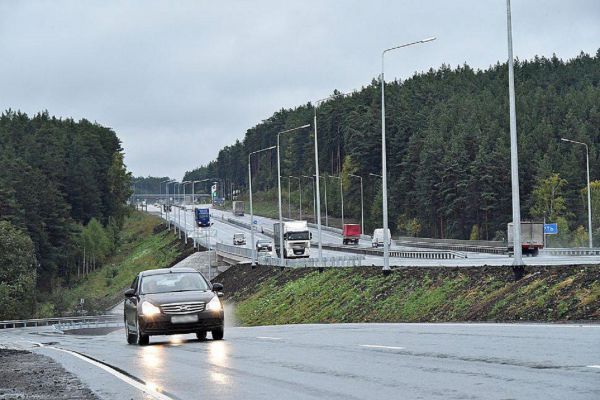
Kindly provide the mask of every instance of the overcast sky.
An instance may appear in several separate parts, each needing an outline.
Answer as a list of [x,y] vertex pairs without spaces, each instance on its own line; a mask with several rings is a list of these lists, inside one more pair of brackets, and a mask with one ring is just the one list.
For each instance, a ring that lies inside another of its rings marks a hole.
[[[34,1],[0,0],[0,109],[16,109],[32,114],[44,109],[59,117],[85,118],[114,129],[123,142],[128,168],[137,176],[142,175],[182,177],[183,173],[215,158],[220,148],[244,137],[245,131],[280,109],[294,107],[327,96],[335,89],[346,91],[366,85],[380,73],[380,54],[384,48],[436,35],[437,41],[395,52],[386,57],[386,79],[401,78],[445,63],[454,66],[465,62],[478,69],[506,59],[506,0],[334,1],[198,1]],[[512,0],[514,55],[522,59],[540,55],[572,58],[582,50],[594,55],[600,44],[600,0]]]

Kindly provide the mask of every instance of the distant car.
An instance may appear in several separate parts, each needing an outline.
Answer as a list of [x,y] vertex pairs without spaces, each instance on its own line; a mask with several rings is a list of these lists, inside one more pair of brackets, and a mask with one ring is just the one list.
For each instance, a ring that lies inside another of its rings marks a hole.
[[236,245],[245,245],[246,243],[246,241],[244,233],[234,233],[233,238],[233,244]]
[[[372,238],[372,247],[376,248],[379,247],[383,247],[384,245],[384,232],[383,228],[377,228],[376,230],[375,228]],[[389,227],[387,231],[388,237],[388,243],[390,247],[392,243],[391,238],[391,234],[389,229]]]
[[124,313],[125,331],[126,339],[129,344],[147,345],[151,335],[163,335],[195,333],[199,340],[205,340],[209,330],[214,340],[222,340],[224,335],[224,311],[219,297],[222,296],[223,285],[218,283],[211,284],[201,273],[191,268],[172,268],[143,271],[135,278],[129,289],[125,291]]
[[256,243],[256,249],[257,253],[267,253],[271,254],[273,249],[272,243],[270,240],[266,239],[258,239]]

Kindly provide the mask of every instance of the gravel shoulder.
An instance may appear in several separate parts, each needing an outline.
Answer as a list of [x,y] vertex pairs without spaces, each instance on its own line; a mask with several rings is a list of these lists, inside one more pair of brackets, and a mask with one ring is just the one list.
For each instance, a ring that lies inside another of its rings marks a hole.
[[95,400],[99,398],[74,375],[65,370],[62,366],[47,356],[22,350],[0,349],[0,400],[33,399],[48,400],[87,399]]

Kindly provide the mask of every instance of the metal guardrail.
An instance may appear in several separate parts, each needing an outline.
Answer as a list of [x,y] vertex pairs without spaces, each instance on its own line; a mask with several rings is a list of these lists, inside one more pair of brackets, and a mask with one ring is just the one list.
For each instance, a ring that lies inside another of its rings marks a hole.
[[[448,250],[398,250],[390,249],[389,253],[390,257],[418,259],[456,259],[467,258],[466,254],[461,252]],[[361,247],[326,245],[324,243],[323,248],[336,251],[341,251],[367,255],[379,256],[383,256],[383,250],[379,249]]]
[[[310,267],[320,267],[318,258],[283,259],[284,263],[282,265],[279,258],[260,256],[257,261],[259,265],[268,266],[273,266],[293,268]],[[327,267],[360,267],[365,256],[340,256],[338,257],[323,257],[323,265]]]
[[[454,251],[465,252],[471,252],[495,254],[507,254],[507,247],[501,242],[486,242],[494,244],[490,245],[471,243],[471,241],[461,240],[441,239],[419,238],[399,238],[394,240],[396,244],[410,247],[434,249]],[[472,241],[475,242],[484,242],[482,241]]]
[[54,324],[53,327],[56,331],[63,332],[74,330],[85,329],[112,328],[119,328],[123,326],[123,317],[119,315],[112,315],[108,316],[99,316],[95,319],[89,319],[82,321],[62,321],[57,324]]
[[600,256],[600,248],[545,248],[538,251],[542,255],[565,256]]
[[117,319],[122,319],[122,317],[118,315],[102,315],[98,316],[89,316],[67,317],[60,317],[19,320],[10,320],[0,321],[0,329],[20,328],[55,325],[73,323],[89,323],[101,320],[105,321]]

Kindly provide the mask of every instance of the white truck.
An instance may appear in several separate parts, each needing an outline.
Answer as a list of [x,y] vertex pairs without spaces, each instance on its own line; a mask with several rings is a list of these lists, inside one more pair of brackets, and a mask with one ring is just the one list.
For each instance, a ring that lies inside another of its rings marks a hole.
[[[384,232],[383,228],[377,228],[376,230],[375,228],[372,238],[372,247],[376,248],[380,247],[384,247]],[[388,245],[391,247],[392,244],[391,233],[388,227],[387,231],[388,237]]]
[[[283,252],[284,258],[306,258],[310,257],[310,242],[312,235],[309,231],[308,226],[306,221],[287,221],[283,223]],[[281,254],[280,233],[280,225],[277,221],[273,227],[275,249],[278,256]]]
[[243,201],[233,201],[232,206],[232,211],[234,215],[239,216],[244,216],[245,210],[245,206]]
[[[541,222],[537,222],[521,221],[521,246],[523,255],[537,256],[539,252],[544,246],[544,224]],[[507,227],[508,251],[510,255],[514,254],[514,233],[513,224],[511,221]]]

